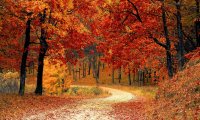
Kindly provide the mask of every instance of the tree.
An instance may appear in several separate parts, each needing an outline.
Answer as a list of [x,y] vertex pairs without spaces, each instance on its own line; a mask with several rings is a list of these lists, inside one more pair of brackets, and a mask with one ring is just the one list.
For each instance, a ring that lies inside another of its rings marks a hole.
[[[102,46],[108,46],[104,53],[106,56],[107,49],[111,49],[113,53],[114,57],[118,57],[116,63],[120,66],[126,66],[130,63],[134,61],[134,66],[144,66],[145,60],[146,58],[150,58],[150,54],[149,50],[154,48],[154,45],[151,40],[153,39],[155,43],[162,47],[161,49],[165,48],[166,56],[166,65],[168,70],[168,74],[171,78],[173,75],[172,61],[171,50],[171,42],[169,34],[167,19],[166,14],[166,9],[164,5],[164,1],[159,2],[159,1],[155,2],[147,1],[149,0],[138,2],[140,1],[136,1],[132,2],[131,0],[122,0],[117,3],[109,5],[103,9],[107,12],[107,11],[111,12],[105,16],[101,26],[104,26],[101,31],[105,37],[107,43],[104,42]],[[161,38],[161,39],[165,38],[166,43],[165,44],[159,41],[157,38]],[[163,56],[159,52],[155,55]],[[105,31],[103,30],[109,28],[109,30]],[[160,31],[161,28],[164,31]],[[151,56],[155,56],[152,53]],[[148,44],[151,43],[151,46]],[[108,57],[107,59],[112,57]],[[148,51],[145,50],[148,49]],[[138,52],[135,51],[138,50]]]
[[19,93],[21,96],[24,95],[25,87],[26,71],[26,65],[28,54],[30,42],[30,35],[31,25],[31,21],[29,18],[26,24],[26,33],[25,33],[26,35],[25,40],[24,49],[22,57],[20,72],[20,84]]
[[182,23],[181,20],[182,20],[181,16],[182,18],[181,13],[181,1],[179,0],[175,0],[176,4],[177,14],[176,12],[177,22],[177,29],[179,42],[178,43],[178,53],[180,57],[179,59],[178,57],[179,61],[179,65],[180,69],[184,69],[183,68],[185,62],[184,57],[184,49],[183,36]]
[[46,9],[44,9],[43,14],[40,14],[40,17],[41,27],[42,25],[41,30],[40,45],[40,49],[38,61],[38,67],[37,80],[37,84],[36,88],[35,93],[39,95],[42,95],[43,88],[42,83],[43,72],[44,66],[44,58],[46,54],[48,47],[48,45],[46,39],[46,31],[44,27],[43,29],[43,26],[46,21]]

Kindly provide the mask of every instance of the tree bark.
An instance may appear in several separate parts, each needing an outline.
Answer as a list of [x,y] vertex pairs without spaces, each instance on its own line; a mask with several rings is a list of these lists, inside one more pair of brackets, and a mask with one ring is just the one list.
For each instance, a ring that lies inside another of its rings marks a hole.
[[97,72],[98,66],[96,64],[97,59],[96,56],[93,56],[92,64],[93,74],[94,79],[95,77],[96,83],[97,84],[99,83],[98,74],[98,70]]
[[170,78],[173,77],[173,70],[172,63],[171,48],[171,42],[169,38],[169,33],[167,25],[166,12],[165,11],[164,0],[162,0],[162,7],[161,5],[162,13],[162,18],[164,30],[164,33],[166,41],[166,46],[165,50],[166,48],[167,63],[168,75]]
[[26,64],[28,55],[28,51],[30,43],[30,32],[31,26],[30,28],[31,22],[31,20],[28,20],[26,24],[26,35],[25,40],[24,49],[21,62],[20,75],[20,82],[19,95],[23,96],[25,91],[25,86],[26,72]]
[[0,73],[3,73],[3,68],[0,67]]
[[100,54],[99,56],[97,68],[97,75],[96,75],[99,80],[100,77],[100,68],[101,64],[100,59]]
[[88,65],[88,75],[90,75],[91,69],[91,58],[89,58]]
[[119,83],[121,83],[122,76],[121,73],[121,66],[118,71],[118,75]]
[[200,47],[200,37],[199,33],[200,25],[199,17],[200,9],[199,10],[200,5],[199,0],[196,0],[196,15],[197,13],[195,24],[196,35],[197,47]]
[[128,79],[129,85],[133,84],[131,82],[131,74],[130,69],[129,67],[128,74]]
[[112,83],[114,84],[115,83],[114,76],[114,67],[112,65]]
[[180,0],[176,0],[176,5],[177,13],[176,18],[177,16],[177,26],[178,36],[179,42],[178,43],[178,47],[179,61],[178,59],[179,63],[179,69],[182,70],[185,62],[184,53],[184,49],[183,34],[182,26],[181,17],[181,11],[180,13],[181,9]]
[[85,61],[83,59],[82,68],[82,77],[85,78]]
[[[48,45],[46,39],[46,32],[45,28],[42,27],[41,30],[40,45],[40,51],[38,61],[38,67],[37,80],[37,84],[35,92],[35,94],[40,95],[42,95],[43,89],[43,84],[42,86],[43,80],[43,76],[44,62],[44,58],[48,48]],[[44,24],[46,19],[46,9],[45,9],[43,14],[41,16],[40,20],[41,24]]]
[[199,6],[200,8],[199,0],[195,0],[196,2],[196,10],[197,16],[200,12]]

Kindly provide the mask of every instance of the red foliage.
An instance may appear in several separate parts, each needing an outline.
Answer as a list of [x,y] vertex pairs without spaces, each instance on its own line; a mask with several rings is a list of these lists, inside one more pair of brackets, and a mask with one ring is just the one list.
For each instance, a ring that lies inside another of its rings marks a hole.
[[26,95],[22,97],[15,95],[8,95],[0,94],[1,99],[0,100],[0,119],[19,119],[26,115],[32,115],[49,110],[56,109],[65,105],[71,106],[71,108],[74,104],[76,100],[77,101],[80,99],[74,98],[59,97],[47,96],[42,96]]
[[112,114],[117,117],[114,119],[119,120],[146,120],[144,116],[145,107],[146,101],[144,99],[138,98],[138,100],[131,101],[126,103],[120,103],[113,105],[113,109],[114,109],[111,114]]

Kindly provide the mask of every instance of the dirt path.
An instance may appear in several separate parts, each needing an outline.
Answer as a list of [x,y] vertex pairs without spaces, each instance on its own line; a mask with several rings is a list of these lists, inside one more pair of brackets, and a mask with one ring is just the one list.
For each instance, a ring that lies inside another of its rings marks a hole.
[[[112,109],[111,105],[115,103],[126,102],[132,100],[130,99],[135,99],[135,96],[134,96],[130,93],[123,91],[105,87],[99,87],[111,93],[111,96],[104,98],[89,99],[85,100],[79,101],[77,106],[75,107],[64,106],[61,108],[54,110],[52,110],[37,114],[38,115],[26,116],[22,119],[24,120],[115,120],[115,116],[109,114],[112,110]],[[83,86],[86,87],[88,86]]]

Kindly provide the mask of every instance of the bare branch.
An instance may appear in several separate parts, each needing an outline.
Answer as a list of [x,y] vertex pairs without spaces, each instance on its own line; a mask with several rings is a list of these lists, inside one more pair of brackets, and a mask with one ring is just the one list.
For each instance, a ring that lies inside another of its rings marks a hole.
[[131,11],[129,11],[132,15],[136,16],[137,19],[141,22],[142,22],[142,20],[139,14],[139,13],[138,9],[134,3],[129,0],[127,0],[132,6],[136,12],[136,14]]
[[167,45],[164,44],[160,42],[157,38],[153,37],[154,36],[150,33],[149,32],[150,38],[152,38],[153,39],[155,43],[165,48],[166,49],[167,49]]

